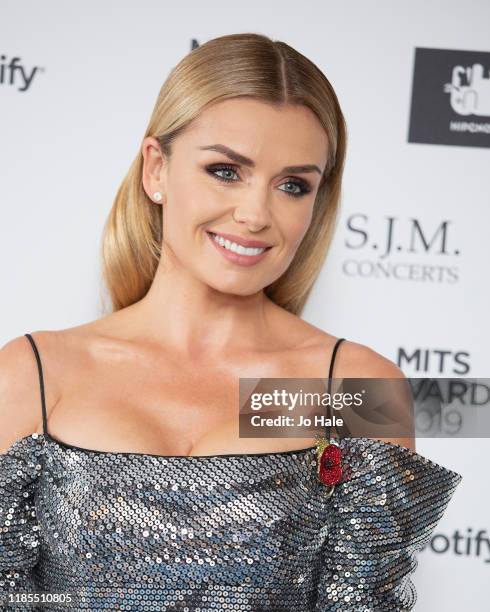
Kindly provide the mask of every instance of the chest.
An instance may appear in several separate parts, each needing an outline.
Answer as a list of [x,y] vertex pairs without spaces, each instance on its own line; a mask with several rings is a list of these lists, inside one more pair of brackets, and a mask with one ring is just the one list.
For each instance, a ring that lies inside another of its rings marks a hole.
[[98,359],[76,373],[66,384],[61,400],[50,413],[48,430],[55,438],[77,446],[100,450],[179,455],[242,452],[258,452],[271,449],[299,448],[311,444],[311,438],[276,439],[269,442],[243,438],[239,436],[240,382],[248,379],[311,376],[311,369],[298,356],[282,354],[273,359],[269,356],[249,358],[237,357],[229,363],[222,360],[218,364],[201,360],[199,364],[177,363],[171,359],[152,359],[141,356],[110,355],[107,359]]

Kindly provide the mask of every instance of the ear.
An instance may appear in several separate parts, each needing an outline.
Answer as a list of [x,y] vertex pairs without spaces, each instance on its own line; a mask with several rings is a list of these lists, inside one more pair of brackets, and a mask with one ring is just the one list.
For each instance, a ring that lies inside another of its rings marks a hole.
[[[164,203],[166,190],[166,173],[167,167],[166,160],[161,150],[157,139],[153,137],[146,137],[143,141],[141,148],[143,159],[142,181],[145,192],[150,199],[158,204]],[[158,194],[162,194],[160,198]]]

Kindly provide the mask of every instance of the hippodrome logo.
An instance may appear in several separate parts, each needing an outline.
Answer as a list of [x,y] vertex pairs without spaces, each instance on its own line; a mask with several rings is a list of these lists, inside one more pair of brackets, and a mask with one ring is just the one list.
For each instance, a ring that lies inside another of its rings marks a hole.
[[[459,268],[449,263],[461,254],[460,249],[453,244],[453,229],[450,220],[443,220],[436,224],[429,225],[416,218],[401,219],[393,216],[387,216],[383,218],[373,218],[363,213],[355,213],[348,216],[346,222],[346,235],[344,245],[353,254],[342,262],[342,271],[347,276],[353,277],[382,279],[422,283],[444,283],[453,284],[459,282]],[[420,255],[426,256],[424,262],[420,263]],[[411,261],[412,257],[417,257],[417,261]],[[440,262],[435,259],[440,257]]]
[[457,556],[461,556],[477,558],[481,560],[485,563],[490,563],[490,539],[486,530],[481,529],[473,533],[473,528],[467,528],[464,534],[459,530],[455,530],[452,535],[447,535],[443,533],[439,533],[433,534],[428,544],[421,549],[422,551],[429,550],[436,554],[453,554]]
[[36,66],[31,68],[28,68],[21,63],[21,57],[11,57],[9,60],[8,56],[2,54],[0,57],[0,85],[12,87],[18,91],[23,92],[27,91],[30,87],[34,79],[38,72],[44,72],[44,68]]
[[417,143],[486,147],[490,147],[490,53],[486,52],[444,49],[416,48],[414,66],[408,142]]
[[[450,83],[446,83],[444,87],[444,91],[450,94],[450,101],[451,107],[457,114],[466,116],[473,115],[490,117],[490,76],[485,76],[483,64],[475,63],[471,66],[466,66],[457,65],[452,67],[452,78]],[[482,124],[488,127],[482,131],[490,132],[490,123]],[[450,122],[456,124],[461,122]]]

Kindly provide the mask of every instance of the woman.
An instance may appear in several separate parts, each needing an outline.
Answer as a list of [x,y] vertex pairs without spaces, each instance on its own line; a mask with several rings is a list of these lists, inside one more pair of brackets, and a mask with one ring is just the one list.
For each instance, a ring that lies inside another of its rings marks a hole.
[[[103,245],[104,271],[113,311],[98,320],[69,329],[36,332],[12,339],[0,352],[1,383],[0,588],[11,606],[12,594],[39,593],[49,610],[298,610],[409,610],[416,599],[410,575],[416,565],[415,554],[427,541],[462,476],[417,454],[412,439],[341,438],[328,445],[320,438],[247,438],[238,436],[238,385],[240,377],[323,378],[334,375],[338,378],[404,378],[397,366],[366,346],[331,335],[303,321],[299,316],[322,266],[331,239],[339,203],[346,142],[345,124],[335,93],[325,76],[312,62],[286,44],[254,33],[219,37],[193,50],[174,68],[162,88],[139,152],[118,192],[105,229]],[[349,467],[345,473],[326,460],[325,448]]]

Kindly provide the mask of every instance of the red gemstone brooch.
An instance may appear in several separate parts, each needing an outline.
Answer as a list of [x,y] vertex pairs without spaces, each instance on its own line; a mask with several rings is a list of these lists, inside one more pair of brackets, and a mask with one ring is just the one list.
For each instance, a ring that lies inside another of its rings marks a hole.
[[318,479],[324,484],[330,487],[328,493],[328,497],[332,494],[336,484],[340,482],[343,473],[341,461],[341,450],[337,443],[331,442],[323,436],[318,438],[316,443],[317,449],[317,471]]

